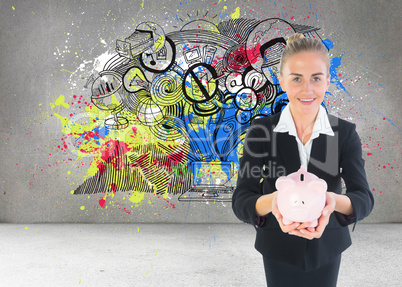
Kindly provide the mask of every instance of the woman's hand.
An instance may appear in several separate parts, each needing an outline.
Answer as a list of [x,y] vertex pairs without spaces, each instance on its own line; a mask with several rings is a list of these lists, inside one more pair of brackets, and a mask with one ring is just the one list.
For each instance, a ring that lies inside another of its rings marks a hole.
[[285,233],[289,233],[293,231],[297,231],[297,227],[305,229],[307,224],[301,224],[297,222],[295,222],[289,225],[284,225],[282,220],[282,216],[280,212],[279,211],[277,204],[277,190],[272,200],[272,213],[276,218],[280,226],[281,230]]
[[326,205],[323,210],[322,214],[318,220],[318,224],[315,228],[311,227],[306,228],[305,223],[304,223],[297,228],[297,230],[293,230],[289,232],[289,234],[299,236],[310,240],[316,238],[320,238],[322,235],[329,221],[330,215],[334,212],[336,203],[334,194],[331,192],[327,192],[326,195]]

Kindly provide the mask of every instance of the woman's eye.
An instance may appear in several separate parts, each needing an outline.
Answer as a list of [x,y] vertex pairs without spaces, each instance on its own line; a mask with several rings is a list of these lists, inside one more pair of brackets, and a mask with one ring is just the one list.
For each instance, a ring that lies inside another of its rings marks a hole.
[[320,78],[319,77],[315,77],[314,76],[313,81],[318,82],[316,81],[320,81]]
[[297,77],[292,80],[295,82],[299,82],[301,80],[299,79],[301,78]]

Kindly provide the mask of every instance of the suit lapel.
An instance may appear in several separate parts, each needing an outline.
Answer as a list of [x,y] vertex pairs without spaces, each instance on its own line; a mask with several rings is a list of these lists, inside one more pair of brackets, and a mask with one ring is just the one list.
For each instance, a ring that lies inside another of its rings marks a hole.
[[312,148],[308,165],[308,171],[313,173],[319,176],[324,172],[333,176],[335,176],[339,173],[338,156],[339,153],[338,148],[338,139],[337,132],[335,132],[335,136],[329,136],[324,134],[320,134],[318,138],[314,139],[312,144]]
[[310,158],[308,165],[310,168],[311,164],[311,161],[314,160],[321,162],[325,162],[326,158],[326,154],[327,136],[320,133],[319,137],[314,139],[312,143]]
[[278,155],[281,161],[277,164],[283,164],[286,170],[286,174],[290,174],[299,170],[301,164],[300,159],[298,148],[296,140],[294,136],[291,136],[287,133],[275,133],[277,138],[276,143],[277,141],[277,145]]

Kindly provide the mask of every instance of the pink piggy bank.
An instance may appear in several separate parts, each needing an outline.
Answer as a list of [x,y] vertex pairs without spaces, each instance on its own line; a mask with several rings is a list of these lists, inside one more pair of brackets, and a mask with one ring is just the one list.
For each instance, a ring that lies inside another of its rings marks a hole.
[[318,223],[318,218],[320,217],[326,202],[326,197],[327,183],[313,174],[308,172],[304,166],[302,166],[298,171],[282,177],[278,178],[275,185],[278,191],[277,200],[278,208],[283,217],[283,222],[286,226],[294,222],[298,222],[302,223],[309,222],[309,227],[316,227]]

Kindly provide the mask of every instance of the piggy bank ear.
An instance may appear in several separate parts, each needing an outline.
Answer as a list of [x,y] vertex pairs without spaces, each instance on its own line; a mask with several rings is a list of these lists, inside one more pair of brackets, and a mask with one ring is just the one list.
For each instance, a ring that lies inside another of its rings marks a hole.
[[282,190],[287,187],[291,186],[291,187],[295,185],[295,181],[287,177],[281,177],[277,179],[275,185],[277,190]]
[[316,190],[321,193],[327,191],[327,184],[324,180],[320,179],[315,179],[308,183],[308,187],[313,188],[315,190]]

